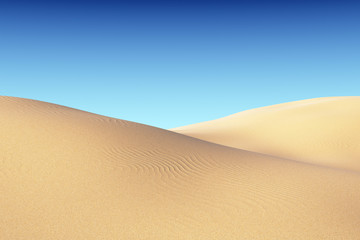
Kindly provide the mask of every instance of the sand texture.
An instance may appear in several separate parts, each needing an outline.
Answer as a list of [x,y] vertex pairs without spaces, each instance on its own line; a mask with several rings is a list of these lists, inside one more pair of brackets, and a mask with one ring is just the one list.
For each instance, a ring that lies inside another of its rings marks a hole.
[[249,110],[215,120],[172,129],[173,131],[223,145],[271,155],[293,160],[327,166],[347,169],[356,171],[360,171],[360,97],[331,97],[327,98],[319,98],[299,101],[281,104]]
[[[0,97],[0,240],[98,239],[189,240],[234,239],[253,240],[342,239],[349,240],[360,239],[360,165],[357,161],[359,141],[359,98],[323,99],[298,102],[266,108],[216,121],[193,126],[178,131],[237,148],[224,146],[170,131],[136,123],[107,117],[40,101],[9,97]],[[243,146],[249,149],[280,156],[276,157],[239,149]],[[241,129],[250,129],[244,136]],[[327,135],[320,136],[323,130],[327,130]],[[279,150],[284,145],[283,153]]]

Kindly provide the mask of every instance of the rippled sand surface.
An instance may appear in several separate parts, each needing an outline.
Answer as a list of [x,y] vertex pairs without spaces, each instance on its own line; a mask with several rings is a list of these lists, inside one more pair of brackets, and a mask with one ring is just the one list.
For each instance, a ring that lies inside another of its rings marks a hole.
[[[260,119],[257,123],[249,120],[246,136],[255,136],[245,144],[246,137],[242,135],[242,125],[230,124],[215,129],[199,126],[199,133],[210,131],[208,135],[197,135],[197,127],[192,127],[194,134],[187,130],[176,132],[98,115],[62,106],[33,100],[9,97],[0,97],[0,239],[8,240],[25,239],[145,239],[163,240],[176,239],[249,239],[253,240],[306,239],[360,239],[360,182],[357,134],[360,128],[356,119],[360,114],[358,98],[313,101],[302,102],[312,110],[294,110],[291,114],[282,109],[285,120],[268,110],[267,121],[274,121],[275,126],[271,129]],[[236,126],[231,144],[226,137],[231,126]],[[331,103],[340,105],[332,114],[318,111],[322,109],[332,111]],[[326,138],[319,133],[325,129],[329,130]],[[351,102],[352,110],[341,107]],[[184,135],[180,133],[202,138],[206,141]],[[319,124],[320,118],[330,120]],[[290,121],[292,113],[297,116]],[[303,114],[303,121],[297,119]],[[287,109],[291,111],[291,102]],[[312,127],[311,131],[303,130]],[[285,146],[282,153],[281,146]]]

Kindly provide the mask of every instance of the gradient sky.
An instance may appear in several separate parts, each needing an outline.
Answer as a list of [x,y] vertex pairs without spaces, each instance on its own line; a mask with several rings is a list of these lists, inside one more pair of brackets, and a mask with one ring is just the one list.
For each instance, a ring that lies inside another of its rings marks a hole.
[[56,103],[100,114],[166,128],[170,128],[218,118],[248,109],[279,103],[316,97],[331,96],[360,95],[360,5],[353,2],[345,1],[229,1],[61,1],[14,1],[0,3],[0,95],[23,97]]

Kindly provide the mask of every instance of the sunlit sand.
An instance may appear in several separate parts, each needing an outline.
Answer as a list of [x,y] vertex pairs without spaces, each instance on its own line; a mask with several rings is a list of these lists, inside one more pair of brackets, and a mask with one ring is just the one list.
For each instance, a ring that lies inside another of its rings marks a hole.
[[284,104],[243,112],[226,118],[176,129],[172,131],[103,116],[49,103],[12,97],[0,97],[0,239],[10,240],[21,239],[150,239],[159,240],[182,239],[186,240],[235,239],[253,240],[308,239],[360,239],[360,154],[360,98],[324,98]]

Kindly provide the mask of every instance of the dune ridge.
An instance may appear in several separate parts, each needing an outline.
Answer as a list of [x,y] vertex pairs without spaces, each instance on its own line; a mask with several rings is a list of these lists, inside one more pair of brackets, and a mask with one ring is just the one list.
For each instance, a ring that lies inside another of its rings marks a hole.
[[249,151],[223,146],[170,131],[132,122],[111,118],[58,105],[33,100],[10,97],[0,97],[0,227],[0,239],[199,239],[360,239],[360,207],[357,202],[360,197],[360,176],[355,172],[292,161]]
[[331,97],[310,99],[274,105],[245,111],[222,118],[210,121],[172,129],[170,130],[183,134],[219,144],[298,161],[351,170],[360,171],[360,97]]

